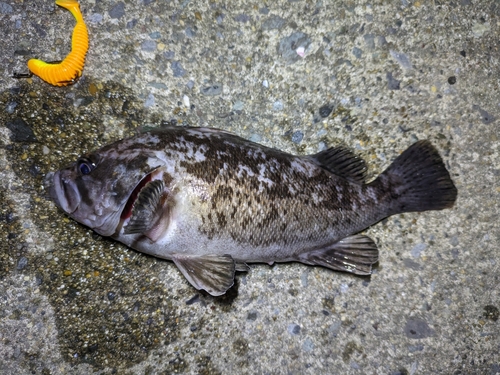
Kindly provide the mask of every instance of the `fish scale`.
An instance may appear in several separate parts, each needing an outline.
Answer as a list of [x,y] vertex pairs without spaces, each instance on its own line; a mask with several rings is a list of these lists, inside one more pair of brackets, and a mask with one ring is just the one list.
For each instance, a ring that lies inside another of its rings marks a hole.
[[210,128],[166,127],[114,143],[81,158],[70,166],[47,176],[48,189],[54,202],[72,218],[103,235],[111,237],[139,251],[173,261],[192,285],[215,296],[223,294],[234,284],[235,270],[248,270],[247,263],[262,262],[269,263],[294,261],[367,276],[378,259],[378,249],[373,240],[359,232],[388,216],[404,212],[438,210],[452,207],[456,199],[457,191],[436,149],[427,141],[419,141],[404,152],[380,176],[370,183],[365,183],[366,167],[365,162],[343,147],[335,147],[314,155],[296,156],[254,143],[227,132]]

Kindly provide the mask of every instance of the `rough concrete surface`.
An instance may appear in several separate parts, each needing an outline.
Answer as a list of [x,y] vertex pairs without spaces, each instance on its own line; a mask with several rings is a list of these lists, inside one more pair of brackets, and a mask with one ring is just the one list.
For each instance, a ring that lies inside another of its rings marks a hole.
[[[26,61],[33,56],[48,61],[60,60],[69,52],[74,20],[70,13],[47,0],[2,0],[0,4],[0,374],[500,374],[500,138],[500,62],[500,2],[492,0],[348,1],[307,0],[253,1],[82,0],[81,7],[90,33],[90,47],[83,76],[75,85],[55,88],[36,78],[15,80],[11,74],[26,71]],[[193,289],[172,263],[141,254],[100,236],[67,218],[47,198],[43,186],[44,175],[74,160],[79,155],[137,131],[142,126],[158,126],[164,121],[221,128],[263,144],[298,154],[314,153],[331,145],[345,144],[367,160],[372,178],[382,171],[397,155],[418,139],[429,139],[439,149],[460,193],[454,209],[394,216],[365,231],[380,247],[380,262],[369,279],[298,264],[252,265],[250,272],[238,274],[236,287],[219,299]]]

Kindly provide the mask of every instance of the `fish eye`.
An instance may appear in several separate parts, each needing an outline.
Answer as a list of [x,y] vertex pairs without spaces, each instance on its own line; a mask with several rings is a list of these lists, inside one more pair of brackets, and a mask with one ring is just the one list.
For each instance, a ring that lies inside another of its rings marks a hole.
[[77,167],[79,171],[82,175],[87,175],[96,167],[95,163],[94,163],[87,158],[80,158],[77,163]]

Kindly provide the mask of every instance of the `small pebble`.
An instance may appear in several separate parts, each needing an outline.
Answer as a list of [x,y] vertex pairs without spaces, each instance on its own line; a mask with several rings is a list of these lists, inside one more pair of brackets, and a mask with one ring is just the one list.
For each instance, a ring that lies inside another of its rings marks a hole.
[[0,13],[3,14],[9,14],[13,12],[13,7],[10,5],[4,2],[0,2]]
[[435,331],[429,327],[427,322],[421,318],[417,317],[410,317],[407,321],[404,328],[404,332],[407,337],[413,339],[420,339],[430,337],[435,335]]
[[244,106],[244,103],[243,102],[238,100],[239,101],[236,101],[233,105],[232,109],[235,111],[239,111],[243,110]]
[[151,92],[147,97],[144,103],[144,106],[147,108],[153,107],[155,104],[155,98],[153,94]]
[[7,102],[6,108],[6,112],[10,114],[12,114],[17,106],[19,104],[15,102],[9,102],[8,104]]
[[152,52],[156,51],[156,42],[152,40],[146,40],[142,42],[141,46],[141,50],[147,52]]
[[250,19],[251,18],[247,15],[245,14],[238,14],[234,19],[235,21],[245,23],[249,21]]
[[294,323],[290,324],[289,324],[287,328],[288,333],[292,335],[296,335],[300,334],[301,327],[298,325]]
[[419,243],[412,248],[411,253],[412,257],[417,258],[418,258],[421,256],[422,250],[423,252],[426,248],[428,246],[424,243]]
[[283,110],[284,106],[282,102],[278,100],[273,103],[273,110],[278,111],[279,111]]
[[128,29],[132,29],[137,25],[138,21],[136,18],[133,19],[127,22],[126,27]]
[[480,115],[482,123],[484,124],[488,124],[493,123],[496,119],[495,117],[477,105],[473,105],[472,108],[474,110],[478,111]]
[[474,36],[474,37],[479,38],[480,38],[490,31],[491,29],[491,25],[487,22],[484,23],[476,21],[472,26],[472,29],[471,29]]
[[451,86],[452,85],[456,83],[456,77],[454,76],[452,76],[448,78],[448,82]]
[[262,23],[262,29],[265,30],[272,30],[276,29],[278,30],[282,28],[286,24],[286,20],[277,15],[272,15],[266,20]]
[[349,285],[344,283],[343,282],[340,286],[340,292],[344,294],[347,293],[348,289],[349,289]]
[[300,32],[296,32],[286,37],[281,39],[278,46],[278,52],[280,56],[284,59],[287,64],[292,64],[300,60],[304,56],[298,55],[299,52],[305,55],[305,52],[311,43],[311,40],[307,34]]
[[170,63],[170,68],[171,68],[174,75],[174,77],[184,77],[182,76],[186,75],[186,70],[184,69],[179,61],[172,61],[171,65]]
[[326,104],[319,108],[319,113],[322,118],[324,118],[328,117],[331,113],[333,109],[333,106]]
[[257,315],[258,315],[256,311],[252,311],[247,314],[247,320],[251,321],[255,321],[257,319]]
[[309,272],[303,272],[301,275],[301,284],[303,287],[307,287],[308,285],[308,278]]
[[222,84],[215,83],[215,84],[210,85],[202,87],[200,90],[201,94],[208,96],[216,96],[221,94],[222,92],[223,87]]
[[28,263],[28,259],[25,257],[21,257],[18,262],[17,267],[18,270],[22,270],[26,267]]
[[92,24],[97,24],[102,22],[103,20],[103,15],[99,13],[95,13],[88,15],[86,18],[87,23]]
[[407,70],[412,69],[412,65],[407,55],[401,52],[393,51],[395,50],[390,50],[390,54],[400,65],[403,69]]
[[392,74],[392,72],[387,72],[386,76],[388,83],[388,89],[391,90],[399,90],[400,88],[400,83],[401,81],[394,78]]
[[358,59],[360,59],[362,56],[363,51],[360,49],[356,47],[354,47],[352,51],[353,55]]
[[187,27],[185,30],[186,37],[188,37],[190,39],[194,38],[196,34],[196,33],[191,27]]
[[314,344],[310,338],[307,338],[304,342],[302,346],[302,349],[306,352],[312,352],[314,348]]
[[170,50],[163,52],[163,57],[168,60],[172,60],[175,56],[175,52]]
[[262,137],[258,134],[254,134],[256,133],[252,134],[249,138],[250,141],[252,142],[259,143],[261,141]]
[[363,38],[368,49],[374,49],[375,47],[375,38],[374,34],[365,34],[363,37]]
[[113,19],[118,19],[124,16],[125,14],[125,4],[121,1],[117,3],[108,11],[109,16]]
[[190,100],[188,96],[186,95],[184,95],[183,98],[183,104],[186,108],[190,108]]
[[301,142],[303,138],[304,135],[303,134],[301,131],[297,131],[293,133],[291,138],[292,142],[293,142],[297,144]]

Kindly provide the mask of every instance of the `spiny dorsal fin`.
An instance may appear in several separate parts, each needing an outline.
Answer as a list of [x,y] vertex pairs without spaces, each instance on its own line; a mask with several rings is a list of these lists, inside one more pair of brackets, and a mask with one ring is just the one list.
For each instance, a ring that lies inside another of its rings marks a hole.
[[338,271],[344,271],[359,275],[371,275],[372,265],[378,261],[378,250],[376,245],[371,238],[363,235],[353,235],[335,243],[325,248],[301,254],[298,260],[303,263],[311,265],[318,265]]
[[202,289],[214,296],[219,296],[224,294],[234,283],[234,277],[236,269],[235,263],[233,259],[230,255],[215,255],[193,256],[181,254],[175,254],[172,259],[176,265],[189,282],[198,290]]
[[344,178],[352,182],[361,183],[365,183],[366,172],[367,168],[364,160],[357,156],[350,150],[342,146],[336,146],[310,156],[311,159],[319,166],[336,175]]
[[154,225],[158,218],[157,215],[158,211],[161,207],[161,197],[164,190],[164,182],[161,180],[155,180],[146,184],[139,194],[133,206],[132,212],[129,223],[124,228],[124,234],[144,233],[150,229]]

